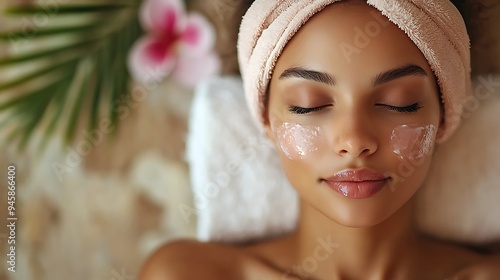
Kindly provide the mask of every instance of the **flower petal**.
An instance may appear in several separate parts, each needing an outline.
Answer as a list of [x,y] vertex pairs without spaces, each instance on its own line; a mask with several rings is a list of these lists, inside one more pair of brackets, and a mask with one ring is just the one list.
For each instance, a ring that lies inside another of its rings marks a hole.
[[157,37],[151,36],[146,36],[137,41],[132,48],[128,58],[128,66],[130,74],[135,81],[145,84],[158,83],[165,79],[173,70],[175,63],[175,58],[171,48],[170,49],[164,48],[162,42]]
[[140,22],[145,30],[151,32],[160,32],[164,34],[173,34],[181,32],[184,29],[185,11],[184,3],[180,0],[146,0],[141,8],[140,15]]
[[187,17],[186,21],[186,25],[184,31],[182,32],[178,47],[180,52],[184,55],[193,56],[200,56],[201,54],[209,52],[214,47],[215,41],[216,36],[215,31],[212,25],[206,18],[201,15],[197,13],[190,13]]
[[178,63],[174,71],[173,76],[179,81],[187,86],[193,87],[202,81],[206,79],[219,73],[220,69],[220,61],[217,55],[213,52],[209,52],[201,56],[196,57],[190,56],[183,56],[179,57]]

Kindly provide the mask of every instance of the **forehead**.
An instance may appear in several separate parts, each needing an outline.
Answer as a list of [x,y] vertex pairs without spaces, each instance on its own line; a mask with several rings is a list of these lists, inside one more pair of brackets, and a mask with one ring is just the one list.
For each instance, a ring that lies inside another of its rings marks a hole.
[[287,68],[300,66],[330,73],[339,79],[356,77],[359,81],[360,76],[372,77],[381,71],[409,64],[416,64],[431,72],[430,68],[424,56],[406,34],[374,8],[363,2],[339,2],[331,5],[315,15],[299,30],[286,46],[277,62],[275,72],[279,74]]

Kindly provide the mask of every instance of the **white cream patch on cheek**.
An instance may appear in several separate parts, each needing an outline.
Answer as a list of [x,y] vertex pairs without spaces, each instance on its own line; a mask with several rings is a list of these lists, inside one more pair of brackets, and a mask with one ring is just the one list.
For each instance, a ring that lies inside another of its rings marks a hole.
[[391,136],[391,143],[393,152],[401,157],[402,159],[417,160],[425,156],[432,151],[434,145],[434,141],[437,130],[433,124],[424,126],[412,125],[402,125],[393,129]]
[[301,159],[307,156],[311,153],[318,150],[319,146],[322,141],[322,137],[320,127],[316,126],[310,126],[293,123],[282,123],[276,127],[274,132],[277,141],[284,154],[290,159]]

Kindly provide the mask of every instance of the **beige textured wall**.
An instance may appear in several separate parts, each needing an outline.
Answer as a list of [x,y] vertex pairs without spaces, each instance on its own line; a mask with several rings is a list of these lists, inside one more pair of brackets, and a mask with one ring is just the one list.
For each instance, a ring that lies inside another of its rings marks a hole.
[[[80,163],[70,158],[59,147],[56,139],[43,155],[37,158],[33,152],[22,155],[17,154],[12,148],[2,149],[0,164],[1,178],[5,178],[8,163],[15,163],[17,167],[17,205],[18,210],[17,253],[17,272],[13,273],[6,271],[4,249],[5,225],[0,230],[0,241],[2,245],[0,279],[52,279],[100,279],[131,280],[137,275],[138,269],[145,256],[162,243],[177,237],[190,237],[194,235],[195,219],[185,220],[178,210],[180,204],[192,205],[187,166],[183,159],[187,115],[192,93],[173,84],[166,83],[155,89],[144,101],[136,102],[137,108],[130,108],[130,115],[124,119],[114,141],[92,145],[92,152],[86,156],[82,154]],[[4,224],[6,212],[5,180],[1,181],[0,219]],[[69,147],[78,153],[79,143],[86,140],[79,138]],[[63,172],[55,172],[53,166],[54,162],[66,166]]]

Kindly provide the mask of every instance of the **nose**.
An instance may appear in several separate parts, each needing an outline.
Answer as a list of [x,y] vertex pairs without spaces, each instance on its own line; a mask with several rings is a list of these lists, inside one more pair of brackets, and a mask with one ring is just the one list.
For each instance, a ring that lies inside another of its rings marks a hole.
[[334,126],[336,136],[333,143],[335,152],[342,157],[350,157],[354,158],[363,157],[367,157],[373,154],[378,148],[378,143],[374,134],[372,133],[374,129],[373,124],[366,118],[359,114],[350,114],[338,120]]

